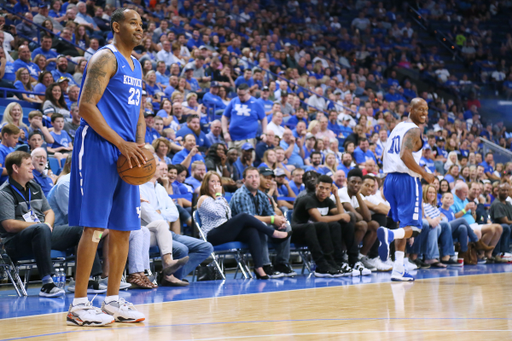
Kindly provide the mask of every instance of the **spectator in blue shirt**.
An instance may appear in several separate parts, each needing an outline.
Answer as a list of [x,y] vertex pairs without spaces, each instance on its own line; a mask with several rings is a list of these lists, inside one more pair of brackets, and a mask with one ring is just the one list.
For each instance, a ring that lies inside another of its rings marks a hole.
[[54,140],[54,143],[48,143],[48,147],[51,148],[54,153],[58,152],[63,153],[71,152],[73,149],[72,140],[68,133],[64,129],[63,131],[65,122],[63,115],[59,113],[54,113],[51,117],[51,122],[54,129],[50,133]]
[[429,171],[433,174],[435,173],[436,169],[435,162],[433,158],[432,151],[429,145],[428,144],[424,147],[423,152],[423,154],[421,160],[422,161],[426,164],[425,165]]
[[52,75],[56,83],[61,77],[70,79],[69,80],[69,85],[78,85],[71,74],[67,72],[68,66],[68,61],[66,57],[67,56],[61,55],[57,57],[57,69],[56,69],[52,71]]
[[345,174],[349,174],[347,173],[355,167],[352,166],[351,165],[353,161],[352,157],[350,153],[343,153],[341,163],[342,164],[338,165],[337,170],[341,170],[344,171]]
[[[264,109],[256,99],[250,95],[248,84],[243,84],[238,87],[237,91],[238,97],[234,98],[228,105],[225,110],[222,117],[222,125],[225,141],[229,143],[229,147],[233,146],[238,147],[244,143],[249,141],[254,147],[256,135],[258,130],[258,121],[261,121],[262,132],[266,134],[267,124],[267,120]],[[228,127],[228,119],[229,121],[229,128]]]
[[191,51],[195,48],[197,48],[198,49],[203,43],[200,37],[200,32],[197,30],[193,30],[192,36],[193,37],[189,39],[187,43],[187,48]]
[[32,164],[34,167],[33,171],[34,179],[41,187],[46,198],[47,197],[54,184],[51,178],[45,174],[45,169],[47,165],[47,152],[42,148],[36,148],[31,152],[32,160]]
[[300,138],[296,139],[293,135],[292,131],[290,129],[286,128],[283,134],[282,139],[280,142],[280,146],[285,150],[285,156],[288,160],[288,164],[293,165],[296,167],[300,167],[304,166],[304,152],[303,148],[305,136],[301,136]]
[[14,152],[14,148],[17,144],[20,136],[21,131],[16,125],[12,124],[6,124],[0,131],[1,138],[0,149],[0,184],[4,183],[8,179],[8,175],[5,166],[5,160],[8,154]]
[[206,173],[206,167],[204,162],[200,161],[196,161],[192,163],[191,168],[191,176],[189,177],[185,180],[185,184],[191,186],[193,190],[194,193],[199,193],[200,188],[203,180]]
[[198,79],[193,78],[193,76],[194,68],[191,66],[187,66],[184,71],[185,78],[187,82],[190,86],[190,91],[195,92],[201,92],[202,89],[201,88],[197,80]]
[[36,82],[41,71],[35,63],[31,62],[31,58],[30,51],[27,45],[21,45],[18,49],[18,59],[14,61],[13,66],[14,64],[14,72],[21,68],[25,68],[29,71],[32,81],[32,82]]
[[252,71],[250,68],[246,68],[244,72],[243,76],[239,76],[235,81],[235,85],[237,88],[242,84],[247,84],[249,87],[249,91],[252,91],[258,88],[258,86],[254,81],[252,78]]
[[30,11],[29,5],[29,1],[27,0],[18,0],[18,2],[14,5],[13,9],[14,13],[21,15],[22,15],[25,13]]
[[403,96],[396,92],[396,88],[393,86],[392,85],[389,89],[389,91],[384,97],[385,100],[389,102],[398,102],[402,101],[403,102],[407,102],[407,101]]
[[241,146],[242,154],[233,165],[236,169],[238,174],[243,174],[244,170],[248,167],[253,167],[253,155],[254,149],[253,145],[249,143],[246,143]]
[[484,172],[488,179],[495,181],[499,181],[501,179],[493,174],[494,172],[493,163],[494,165],[493,157],[493,153],[488,151],[485,155],[485,161],[479,164],[484,167]]
[[295,194],[296,196],[302,191],[306,188],[305,187],[303,183],[303,176],[305,171],[301,168],[295,168],[291,173],[292,177],[292,181],[289,182],[289,185],[292,190]]
[[305,123],[307,129],[308,123],[306,116],[308,116],[307,115],[303,107],[299,107],[296,112],[295,115],[291,116],[285,124],[285,125],[291,129],[294,129],[297,125],[299,121],[301,121]]
[[185,147],[179,152],[174,155],[172,161],[173,165],[180,164],[186,168],[190,173],[191,169],[191,164],[196,161],[200,161],[205,162],[204,158],[199,152],[198,148],[196,145],[196,139],[194,134],[189,134],[184,137],[183,147]]
[[160,137],[161,137],[160,133],[154,128],[156,114],[152,110],[148,109],[144,110],[144,115],[146,126],[145,139],[145,143],[150,144],[152,144],[154,140],[159,138]]
[[210,106],[215,109],[215,114],[219,109],[223,112],[226,107],[226,106],[222,100],[218,95],[220,87],[220,84],[216,81],[212,81],[210,85],[210,91],[206,93],[203,97],[203,104],[210,108]]
[[357,165],[361,165],[367,161],[365,160],[372,159],[377,163],[377,161],[374,154],[369,148],[369,144],[368,139],[364,138],[360,138],[359,141],[359,145],[354,151],[354,155],[355,161]]
[[393,70],[391,73],[390,77],[387,79],[387,83],[389,87],[395,86],[396,87],[400,86],[399,85],[399,82],[397,78],[396,71]]
[[227,48],[228,52],[237,56],[240,56],[242,53],[240,49],[240,45],[241,45],[240,41],[238,38],[234,38],[236,39],[233,39],[232,44]]
[[263,106],[266,115],[268,115],[272,113],[272,109],[274,102],[270,100],[269,99],[270,92],[268,86],[264,86],[262,89],[260,97],[257,101]]
[[43,36],[41,42],[41,46],[33,50],[31,56],[33,61],[36,56],[40,54],[46,57],[47,63],[46,70],[51,71],[55,70],[56,66],[56,61],[58,56],[58,52],[51,50],[53,39],[49,36]]
[[310,161],[311,165],[306,168],[305,171],[314,171],[322,175],[326,175],[326,174],[331,171],[321,165],[322,158],[322,154],[318,151],[315,151],[310,154]]
[[209,140],[201,129],[200,124],[200,119],[198,115],[193,114],[187,117],[187,125],[183,127],[176,132],[176,137],[183,137],[189,134],[193,134],[196,139],[196,144],[199,149],[206,151],[211,145]]

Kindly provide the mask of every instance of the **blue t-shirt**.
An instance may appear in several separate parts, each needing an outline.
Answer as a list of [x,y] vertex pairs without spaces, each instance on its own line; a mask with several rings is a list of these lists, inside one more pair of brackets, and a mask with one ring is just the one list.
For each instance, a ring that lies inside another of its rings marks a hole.
[[[63,73],[58,70],[59,69],[54,69],[51,73],[53,77],[55,82],[59,80],[61,76],[62,77],[66,78],[66,77],[70,79],[68,85],[78,85],[75,81],[73,77],[70,73]],[[129,66],[125,58],[123,64],[125,64]],[[85,77],[83,77],[82,84],[85,79]],[[119,57],[118,60],[118,65],[120,65],[119,62]],[[86,74],[86,70],[84,70],[84,74]],[[118,76],[119,72],[115,74]],[[142,77],[140,73],[139,78]],[[130,71],[131,71],[131,65],[130,67]],[[82,85],[81,89],[83,87],[83,83]],[[132,73],[134,73],[135,72],[130,72]],[[124,67],[123,70],[124,72]],[[122,87],[125,88],[127,87]]]
[[172,94],[175,90],[175,88],[173,88],[173,87],[169,85],[164,91],[165,95],[170,98],[171,98]]
[[186,184],[192,187],[194,192],[195,192],[197,188],[200,188],[202,183],[198,180],[192,176],[190,176],[185,180],[185,184]]
[[214,95],[210,92],[207,92],[203,97],[203,104],[208,105],[214,106],[215,110],[224,109],[226,108],[226,106],[220,97],[216,95]]
[[[455,195],[453,195],[454,199],[454,204],[449,208],[455,213],[457,213],[466,207],[466,206],[469,202],[467,198],[463,201]],[[476,222],[471,213],[471,211],[469,211],[461,217],[468,221],[466,222],[470,225],[476,223]]]
[[34,86],[33,91],[33,92],[38,93],[42,93],[44,94],[46,90],[46,86],[45,85],[41,83],[38,83]]
[[273,102],[269,100],[265,100],[262,98],[257,99],[257,100],[263,107],[265,111],[266,112],[267,112],[271,111],[273,104]]
[[[57,58],[58,54],[56,51],[51,50],[45,51],[40,47],[34,49],[31,55],[33,61],[38,54],[40,54],[46,57],[46,59]],[[52,71],[56,69],[56,63],[54,62],[50,62],[46,67],[47,72],[48,71]]]
[[455,217],[454,213],[451,209],[447,210],[443,209],[445,208],[440,207],[439,210],[441,213],[445,215],[449,222],[455,219]]
[[481,162],[483,163],[479,163],[481,164],[479,165],[484,167],[484,173],[487,173],[488,172],[492,174],[494,171],[493,167],[490,165],[485,161]]
[[5,146],[6,145],[0,144],[0,165],[1,163],[2,167],[0,167],[0,184],[4,183],[8,178],[8,175],[2,176],[1,173],[3,170],[5,166],[5,160],[7,155],[13,152],[14,152],[14,148]]
[[305,188],[304,184],[301,184],[298,188],[294,181],[290,181],[289,183],[290,187],[295,194],[296,195],[298,195],[301,191],[305,189]]
[[39,74],[41,71],[40,69],[35,63],[31,62],[27,63],[19,59],[16,59],[13,64],[14,68],[14,72],[21,68],[25,68],[29,70],[30,76],[31,76],[36,79],[38,78]]
[[285,126],[289,127],[290,129],[294,129],[297,125],[299,121],[303,121],[306,125],[306,129],[308,127],[308,123],[306,118],[299,119],[294,115],[293,114],[285,124]]
[[181,183],[176,180],[175,180],[172,185],[174,194],[188,194],[189,192],[189,190],[187,186],[182,183]]
[[[298,165],[300,167],[304,165],[304,161],[300,155],[299,156],[300,150],[300,148],[295,144],[294,148],[292,153],[288,159],[288,164],[294,165]],[[285,151],[289,148],[289,144],[287,144],[284,140],[280,140],[280,147],[282,147]]]
[[[184,149],[174,155],[172,162],[174,164],[179,164],[184,161],[187,156],[189,155],[190,151],[185,148]],[[204,158],[203,157],[200,153],[198,153],[192,157],[191,160],[188,170],[190,174],[191,170],[191,167],[192,163],[196,161],[200,161],[205,162]]]
[[235,87],[237,88],[242,84],[246,84],[250,87],[252,87],[254,85],[254,81],[253,78],[251,78],[248,80],[245,79],[244,76],[239,76],[235,81]]
[[[244,165],[243,165],[241,161],[240,156],[233,164],[233,165],[236,169],[238,173],[240,178],[244,177],[243,176],[243,171],[248,167]],[[260,167],[265,167],[261,165],[260,163]],[[267,168],[268,166],[265,165]],[[253,166],[253,164],[250,165]]]
[[322,175],[327,175],[328,173],[332,173],[332,171],[327,168],[320,165],[318,169],[316,169],[312,164],[305,169],[306,173],[308,171],[314,171]]
[[14,65],[13,62],[11,62],[7,61],[6,63],[4,76],[3,76],[2,80],[12,83],[14,82],[16,78]]
[[196,92],[201,91],[201,88],[198,82],[195,78],[191,78],[190,80],[188,79],[186,79],[187,83],[190,84],[191,90],[192,92]]
[[189,134],[193,134],[195,136],[196,140],[196,144],[201,147],[204,147],[209,148],[211,145],[210,141],[207,139],[205,134],[201,131],[199,136],[194,133],[188,126],[184,125],[183,127],[176,132],[176,137],[184,137]]
[[146,127],[145,139],[145,143],[153,144],[152,143],[152,142],[162,136],[160,134],[155,128]]
[[283,184],[284,185],[277,185],[278,192],[279,196],[286,197],[290,196],[289,195],[289,192],[287,187]]
[[337,170],[343,170],[346,176],[347,175],[349,174],[347,173],[355,167],[348,167],[350,168],[345,167],[345,165],[344,164],[340,164],[339,166],[338,164]]
[[436,169],[434,161],[430,159],[427,159],[423,157],[422,156],[421,161],[423,161],[428,169],[433,173],[434,173]]
[[65,147],[69,147],[71,144],[71,139],[69,135],[66,131],[62,130],[59,135],[54,132],[55,131],[50,132],[50,133],[54,139],[54,143],[47,145],[51,148]]
[[358,165],[367,161],[365,160],[372,159],[377,163],[375,156],[372,151],[368,149],[366,152],[362,151],[360,147],[358,146],[354,151],[354,155],[355,161]]
[[33,173],[34,179],[41,187],[46,198],[47,197],[50,191],[54,185],[53,182],[50,177],[38,172],[36,169],[33,169]]
[[241,102],[239,97],[236,97],[229,103],[224,112],[223,115],[230,119],[229,132],[233,141],[236,141],[255,138],[258,128],[258,121],[266,118],[265,112],[262,105],[252,96],[247,102]]

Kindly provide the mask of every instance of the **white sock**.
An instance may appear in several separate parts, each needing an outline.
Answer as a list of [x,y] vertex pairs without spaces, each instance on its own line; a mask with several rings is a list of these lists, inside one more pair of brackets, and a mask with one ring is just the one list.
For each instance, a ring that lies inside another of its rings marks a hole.
[[105,301],[106,304],[108,304],[112,302],[118,301],[119,299],[119,295],[113,295],[111,296],[106,296]]
[[88,298],[86,297],[81,297],[79,298],[74,298],[73,301],[72,305],[75,306],[82,304],[84,304],[84,305],[88,302]]
[[405,252],[401,251],[395,251],[395,260],[393,270],[401,273],[404,272],[404,258]]
[[405,230],[402,228],[398,228],[400,229],[393,230],[394,239],[403,239],[405,236]]
[[361,260],[364,256],[364,254],[363,256],[360,252],[358,255],[358,259]]

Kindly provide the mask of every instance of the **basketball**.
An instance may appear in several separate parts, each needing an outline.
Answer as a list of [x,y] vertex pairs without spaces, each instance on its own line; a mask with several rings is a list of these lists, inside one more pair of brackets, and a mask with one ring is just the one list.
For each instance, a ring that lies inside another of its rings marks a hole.
[[133,168],[129,168],[128,159],[124,155],[120,155],[117,162],[117,170],[121,179],[129,184],[134,185],[141,185],[149,181],[153,176],[156,170],[156,161],[152,152],[147,149],[143,148],[143,152],[147,159],[146,164],[142,164],[141,167],[137,167],[136,160],[132,159],[132,164]]

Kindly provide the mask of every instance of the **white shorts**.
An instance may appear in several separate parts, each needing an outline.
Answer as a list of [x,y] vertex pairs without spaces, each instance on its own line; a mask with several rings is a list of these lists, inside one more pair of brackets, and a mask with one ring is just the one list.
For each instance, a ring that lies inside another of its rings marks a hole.
[[469,226],[474,230],[472,231],[481,231],[481,230],[484,225],[476,224],[478,223],[474,223]]

